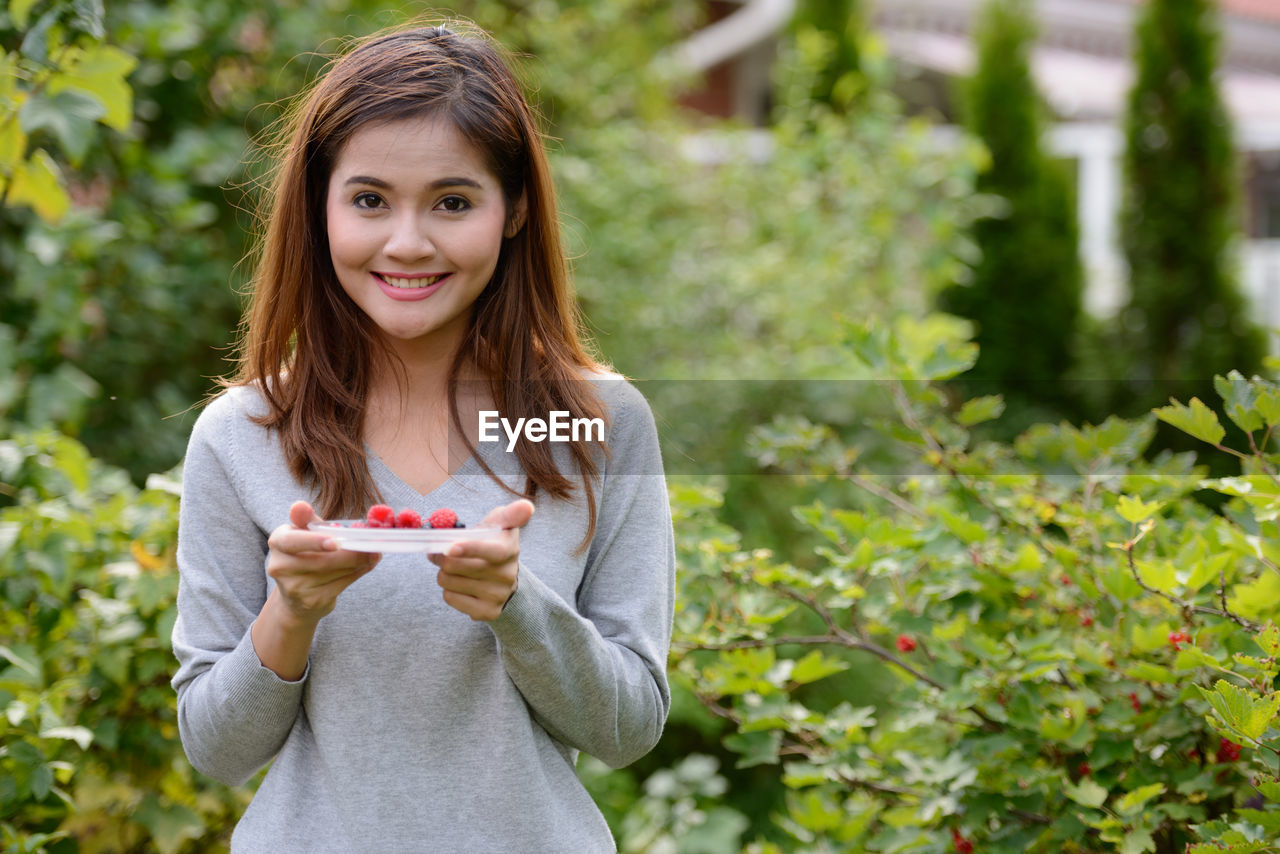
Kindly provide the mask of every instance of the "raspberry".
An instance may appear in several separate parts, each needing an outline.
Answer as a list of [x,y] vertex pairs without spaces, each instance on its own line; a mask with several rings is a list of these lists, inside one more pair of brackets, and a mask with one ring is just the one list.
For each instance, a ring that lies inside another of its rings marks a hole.
[[435,511],[431,514],[428,520],[430,527],[434,529],[445,528],[452,528],[456,526],[458,521],[456,513],[450,509],[443,508]]
[[381,528],[390,528],[395,526],[395,513],[393,509],[386,505],[378,504],[373,506],[368,510],[367,517],[370,527]]
[[395,516],[395,526],[398,528],[422,528],[422,520],[420,514],[410,508],[404,508]]
[[917,645],[916,641],[908,635],[903,634],[898,636],[896,643],[897,647],[901,652],[908,653],[914,651]]

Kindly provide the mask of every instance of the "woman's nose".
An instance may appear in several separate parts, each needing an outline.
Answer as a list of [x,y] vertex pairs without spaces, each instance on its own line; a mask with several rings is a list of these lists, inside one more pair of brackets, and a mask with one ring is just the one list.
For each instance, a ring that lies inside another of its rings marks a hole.
[[384,249],[386,256],[406,260],[415,260],[433,256],[436,251],[435,247],[428,234],[428,230],[421,217],[413,213],[406,213],[396,219]]

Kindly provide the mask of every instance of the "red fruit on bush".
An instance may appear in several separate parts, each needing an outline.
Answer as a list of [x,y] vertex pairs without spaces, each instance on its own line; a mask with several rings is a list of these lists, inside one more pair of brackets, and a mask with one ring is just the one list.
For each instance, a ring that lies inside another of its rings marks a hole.
[[1177,650],[1181,648],[1181,644],[1186,643],[1190,643],[1192,639],[1190,635],[1185,631],[1180,630],[1170,633],[1168,636],[1169,643]]
[[1128,696],[1131,704],[1135,712],[1142,712],[1142,706],[1136,692],[1130,692]]
[[1084,627],[1089,627],[1093,625],[1094,621],[1092,615],[1088,614],[1084,614],[1081,618],[1081,625]]
[[443,528],[454,528],[457,524],[458,518],[456,513],[450,509],[446,508],[441,508],[433,512],[428,519],[429,526],[434,529]]
[[958,830],[953,828],[952,835],[953,847],[960,854],[972,854],[974,847],[972,841],[964,837]]
[[1090,764],[1086,761],[1079,764],[1077,768],[1077,773],[1082,777],[1089,776],[1092,770]]
[[366,517],[370,527],[385,528],[390,528],[395,526],[395,512],[391,507],[382,504],[372,505],[368,511]]
[[1216,761],[1220,763],[1238,761],[1242,749],[1241,745],[1232,742],[1225,738],[1222,738],[1216,753]]
[[406,508],[399,511],[395,518],[395,526],[398,528],[422,528],[422,520],[420,514],[410,508]]
[[917,645],[916,641],[907,634],[902,634],[897,637],[896,643],[897,647],[901,652],[908,653],[914,651]]

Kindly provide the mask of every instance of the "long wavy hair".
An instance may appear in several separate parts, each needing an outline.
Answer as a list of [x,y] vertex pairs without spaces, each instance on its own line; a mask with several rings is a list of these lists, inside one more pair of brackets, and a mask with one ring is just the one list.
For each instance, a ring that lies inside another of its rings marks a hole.
[[[380,498],[369,472],[363,438],[364,413],[374,367],[398,364],[373,323],[344,292],[333,268],[327,239],[325,201],[331,173],[344,144],[364,125],[426,116],[447,117],[483,157],[502,188],[509,213],[523,196],[526,212],[523,228],[504,241],[493,277],[473,305],[470,325],[448,373],[450,420],[473,454],[475,449],[461,424],[457,399],[460,367],[469,359],[487,379],[493,401],[506,418],[544,416],[555,409],[607,419],[602,403],[583,373],[604,369],[584,345],[586,338],[570,285],[568,267],[560,237],[553,186],[537,121],[498,47],[483,32],[419,26],[370,37],[336,60],[293,109],[277,142],[276,165],[258,212],[263,229],[240,341],[238,371],[227,384],[256,386],[269,406],[258,422],[277,431],[293,475],[317,489],[319,513],[328,517],[357,515]],[[526,475],[524,495],[532,498],[540,490],[564,499],[575,491],[575,480],[558,470],[547,443],[522,442],[516,453]],[[591,480],[599,457],[586,442],[569,445],[586,497],[589,542],[596,521]]]

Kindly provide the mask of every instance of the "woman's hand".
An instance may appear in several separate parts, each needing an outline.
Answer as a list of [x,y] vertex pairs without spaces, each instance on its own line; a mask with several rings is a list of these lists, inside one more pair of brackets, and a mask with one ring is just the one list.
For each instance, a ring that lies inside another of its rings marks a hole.
[[269,553],[266,573],[276,581],[280,601],[289,615],[303,623],[315,624],[335,608],[338,595],[375,566],[381,555],[340,550],[337,543],[325,534],[308,530],[308,524],[319,519],[310,504],[299,500],[291,506],[289,514],[290,522],[275,529],[268,539]]
[[436,576],[446,603],[477,621],[490,621],[497,618],[516,589],[518,580],[519,530],[528,522],[534,511],[534,505],[526,499],[521,499],[493,510],[479,524],[497,526],[505,529],[501,536],[487,540],[464,541],[453,544],[444,554],[430,556],[430,560],[441,568]]

